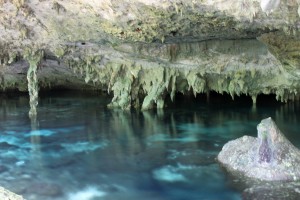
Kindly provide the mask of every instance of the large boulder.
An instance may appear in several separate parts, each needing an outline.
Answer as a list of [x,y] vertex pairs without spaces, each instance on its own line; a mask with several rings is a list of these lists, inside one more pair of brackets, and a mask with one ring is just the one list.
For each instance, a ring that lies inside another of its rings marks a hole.
[[228,171],[248,177],[263,180],[270,181],[283,180],[292,181],[300,179],[300,151],[290,142],[286,138],[277,127],[273,120],[270,118],[263,119],[257,127],[258,133],[258,137],[245,136],[229,142],[225,144],[217,158],[218,160]]

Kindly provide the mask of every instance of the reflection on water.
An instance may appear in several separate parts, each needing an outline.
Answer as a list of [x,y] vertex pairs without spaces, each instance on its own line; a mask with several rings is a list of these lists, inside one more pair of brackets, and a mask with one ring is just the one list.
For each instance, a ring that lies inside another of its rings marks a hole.
[[225,98],[219,100],[220,96],[211,97],[211,102],[207,103],[205,98],[193,99],[186,99],[177,98],[175,103],[163,111],[156,112],[152,111],[146,112],[111,110],[106,109],[109,99],[93,94],[80,94],[72,92],[48,94],[48,97],[41,97],[36,123],[32,123],[28,117],[28,96],[2,95],[0,102],[0,185],[25,196],[29,200],[88,200],[105,199],[109,200],[144,199],[170,200],[193,199],[241,199],[240,192],[231,187],[226,177],[216,162],[216,156],[226,142],[244,135],[256,135],[256,126],[263,118],[271,116],[286,135],[296,146],[300,148],[299,125],[299,103],[280,104],[269,101],[265,104],[259,97],[257,107],[252,107],[250,99],[241,98],[233,102]]

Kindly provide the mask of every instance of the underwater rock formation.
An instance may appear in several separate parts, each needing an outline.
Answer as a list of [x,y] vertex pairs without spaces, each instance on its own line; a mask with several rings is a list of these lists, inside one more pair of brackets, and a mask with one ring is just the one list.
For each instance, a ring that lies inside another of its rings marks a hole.
[[242,194],[242,199],[245,200],[251,200],[255,199],[264,200],[271,200],[269,199],[276,200],[297,200],[299,197],[300,187],[299,183],[296,182],[282,183],[281,184],[277,182],[273,183],[274,182],[269,182],[267,183],[255,185],[251,187],[244,190]]
[[300,150],[296,148],[293,144],[289,142],[277,127],[274,121],[270,118],[263,119],[257,127],[258,133],[258,137],[245,136],[229,142],[224,145],[217,158],[220,163],[231,172],[235,174],[239,174],[251,178],[269,181],[276,181],[280,180],[291,181],[300,180]]
[[0,187],[0,199],[3,200],[24,200],[22,196],[15,194],[7,190],[2,187]]

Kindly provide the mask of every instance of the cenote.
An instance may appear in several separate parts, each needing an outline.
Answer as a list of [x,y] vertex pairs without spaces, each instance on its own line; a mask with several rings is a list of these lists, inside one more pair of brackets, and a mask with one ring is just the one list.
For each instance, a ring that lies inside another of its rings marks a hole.
[[129,111],[106,108],[111,98],[94,93],[67,91],[57,91],[40,95],[37,117],[34,124],[28,116],[29,107],[27,95],[5,93],[1,95],[0,102],[0,185],[23,196],[28,200],[95,200],[99,199],[110,200],[130,200],[134,199],[155,200],[242,199],[243,190],[234,186],[233,182],[220,167],[216,161],[216,157],[226,142],[244,135],[257,135],[256,125],[264,118],[271,116],[282,131],[291,141],[295,146],[300,147],[300,138],[298,134],[300,106],[299,102],[287,103],[279,103],[275,101],[275,96],[258,96],[257,105],[253,107],[250,96],[236,97],[234,101],[225,95],[211,94],[209,103],[205,96],[200,95],[196,98],[192,97],[185,97],[178,95],[173,103],[168,102],[168,107],[162,110],[140,111],[133,110]]

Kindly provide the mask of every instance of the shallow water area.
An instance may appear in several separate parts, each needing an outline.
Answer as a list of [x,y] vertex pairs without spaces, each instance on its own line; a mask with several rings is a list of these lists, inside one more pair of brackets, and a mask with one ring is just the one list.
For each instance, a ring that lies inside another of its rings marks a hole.
[[258,98],[258,105],[254,108],[248,98],[238,98],[234,102],[218,95],[208,103],[205,98],[176,98],[174,103],[164,110],[143,112],[133,111],[111,110],[106,107],[110,99],[95,93],[89,93],[67,92],[63,91],[50,93],[40,97],[36,122],[34,125],[28,116],[29,107],[27,96],[13,94],[1,95],[0,103],[0,185],[22,195],[29,200],[92,200],[101,199],[108,200],[145,199],[167,200],[208,199],[241,199],[241,192],[232,186],[228,178],[216,162],[216,156],[226,142],[244,135],[257,135],[256,126],[263,118],[271,116],[285,135],[295,146],[300,147],[300,138],[298,134],[300,108],[299,103],[280,104],[273,101],[264,104],[262,99]]

